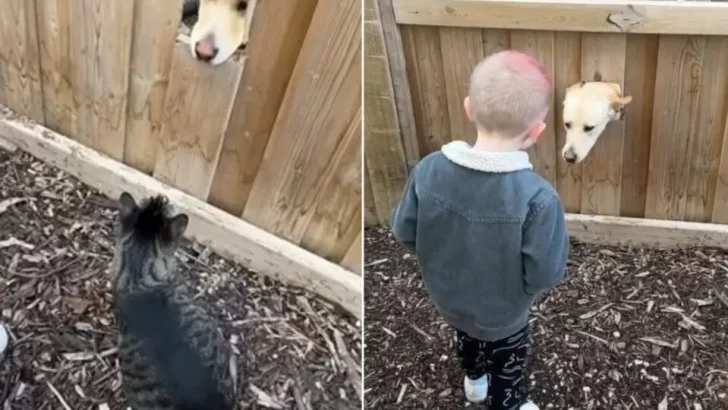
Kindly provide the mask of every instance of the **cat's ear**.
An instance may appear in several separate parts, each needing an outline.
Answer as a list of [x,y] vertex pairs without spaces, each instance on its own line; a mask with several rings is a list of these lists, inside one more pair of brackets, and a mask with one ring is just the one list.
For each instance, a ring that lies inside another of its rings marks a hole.
[[119,198],[119,211],[121,219],[125,219],[136,212],[139,209],[133,197],[127,192],[123,192]]
[[167,224],[168,238],[173,242],[178,242],[183,236],[187,228],[189,221],[189,217],[185,214],[179,214],[169,219]]

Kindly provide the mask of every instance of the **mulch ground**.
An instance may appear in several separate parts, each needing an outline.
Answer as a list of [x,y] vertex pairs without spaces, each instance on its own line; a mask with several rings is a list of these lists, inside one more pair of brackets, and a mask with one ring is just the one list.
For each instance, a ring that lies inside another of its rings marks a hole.
[[[60,171],[17,151],[13,154],[0,150],[0,321],[11,333],[11,347],[0,360],[0,407],[4,410],[79,409],[125,409],[117,356],[117,334],[110,306],[111,300],[108,269],[112,254],[114,203]],[[361,382],[361,329],[359,323],[308,293],[290,288],[257,275],[192,243],[187,243],[179,254],[181,273],[219,319],[224,333],[232,343],[239,367],[242,409],[359,409]]]
[[[543,409],[603,409],[607,410],[650,409],[728,410],[728,253],[720,250],[694,249],[672,251],[619,247],[593,246],[573,242],[565,281],[541,298],[533,309],[534,359],[529,377],[534,401]],[[367,408],[388,409],[440,409],[483,408],[487,406],[466,404],[455,346],[454,331],[439,318],[423,286],[415,258],[395,242],[387,229],[375,228],[366,230],[365,249],[365,402]]]

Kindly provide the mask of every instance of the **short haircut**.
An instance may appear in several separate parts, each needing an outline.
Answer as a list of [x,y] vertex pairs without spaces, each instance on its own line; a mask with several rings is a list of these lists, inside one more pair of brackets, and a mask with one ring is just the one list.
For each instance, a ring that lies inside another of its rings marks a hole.
[[551,81],[542,64],[532,57],[521,52],[508,50],[492,54],[479,63],[471,73],[469,95],[471,109],[476,125],[483,131],[501,134],[506,137],[517,137],[527,131],[529,127],[542,120],[551,105],[552,91]]

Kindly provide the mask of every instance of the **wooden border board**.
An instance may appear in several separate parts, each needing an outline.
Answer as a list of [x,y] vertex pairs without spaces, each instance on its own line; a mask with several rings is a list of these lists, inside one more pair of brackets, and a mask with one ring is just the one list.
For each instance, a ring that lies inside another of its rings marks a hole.
[[728,249],[728,225],[650,219],[574,214],[566,214],[566,221],[569,234],[578,240],[586,243],[606,245],[635,245],[659,248],[714,247]]
[[395,17],[397,24],[515,29],[592,32],[674,34],[697,35],[728,35],[728,3],[716,2],[637,0],[633,1],[627,0],[394,0]]
[[255,226],[115,160],[23,117],[15,116],[0,106],[0,140],[6,140],[24,151],[49,164],[59,168],[112,198],[118,198],[122,191],[127,191],[137,198],[160,194],[167,196],[177,211],[187,213],[190,219],[188,237],[209,247],[221,255],[234,260],[252,270],[294,286],[304,288],[338,305],[361,321],[363,288],[362,277]]

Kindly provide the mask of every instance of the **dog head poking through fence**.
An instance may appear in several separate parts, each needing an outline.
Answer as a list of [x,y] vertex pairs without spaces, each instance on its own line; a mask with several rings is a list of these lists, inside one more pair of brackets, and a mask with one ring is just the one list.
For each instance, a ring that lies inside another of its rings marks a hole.
[[190,44],[193,55],[200,60],[205,61],[213,65],[217,65],[227,60],[238,48],[246,46],[248,41],[249,25],[253,0],[199,0],[199,6],[197,15],[198,19],[191,32]]
[[567,89],[565,99],[563,103],[563,118],[566,131],[566,143],[562,151],[562,156],[567,162],[575,164],[584,160],[597,141],[599,137],[610,122],[624,119],[624,106],[631,102],[632,96],[623,96],[620,84],[597,81],[576,83]]

